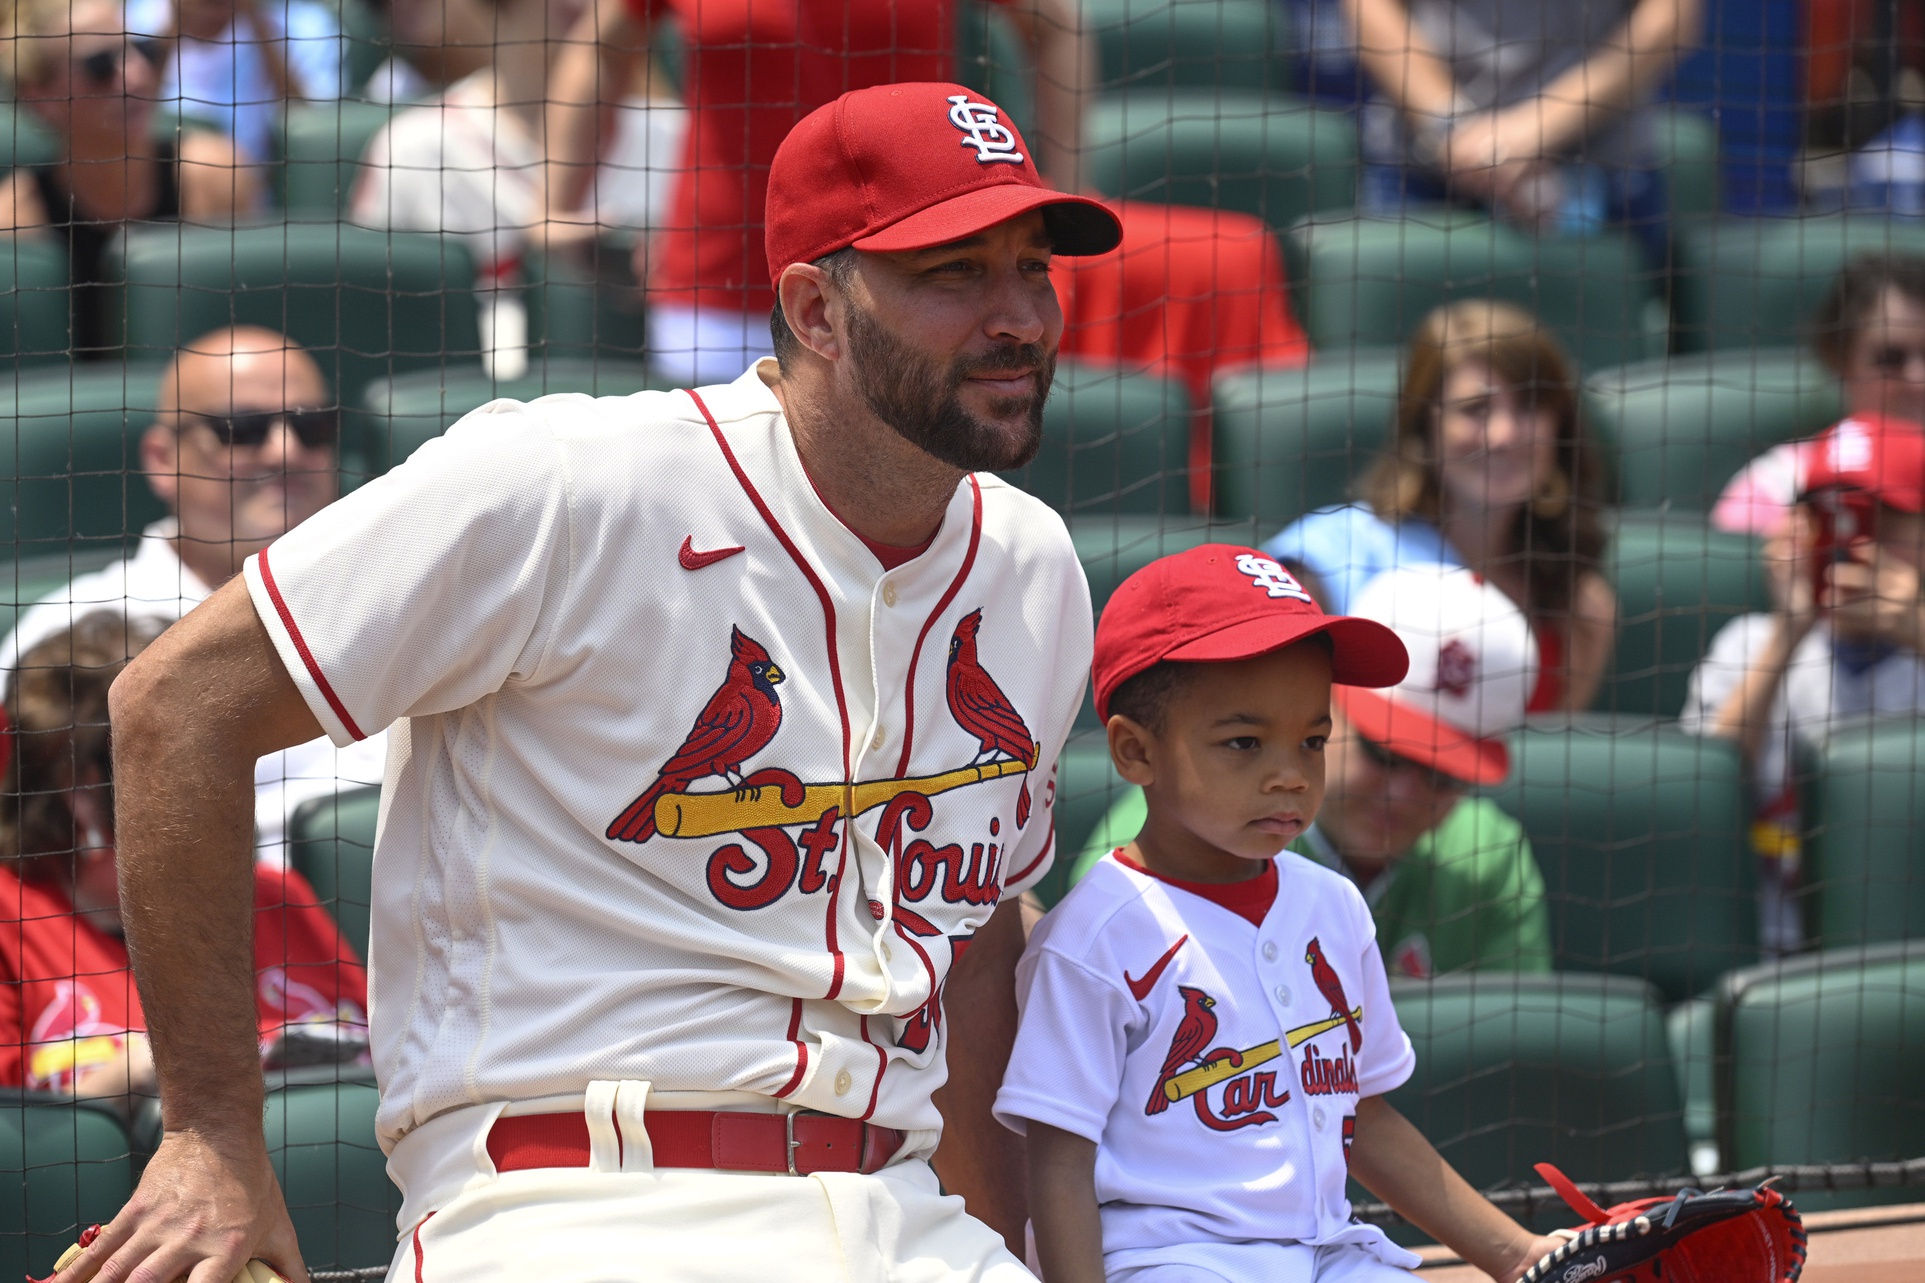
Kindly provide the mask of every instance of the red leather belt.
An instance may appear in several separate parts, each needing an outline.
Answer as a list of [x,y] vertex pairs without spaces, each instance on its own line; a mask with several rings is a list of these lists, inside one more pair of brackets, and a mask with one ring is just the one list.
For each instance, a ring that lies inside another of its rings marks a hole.
[[[708,1169],[807,1175],[819,1171],[872,1173],[881,1169],[902,1146],[904,1133],[842,1117],[817,1114],[776,1114],[723,1111],[646,1111],[644,1121],[655,1167]],[[578,1112],[499,1117],[491,1128],[485,1146],[498,1171],[589,1166],[591,1150],[587,1118]]]

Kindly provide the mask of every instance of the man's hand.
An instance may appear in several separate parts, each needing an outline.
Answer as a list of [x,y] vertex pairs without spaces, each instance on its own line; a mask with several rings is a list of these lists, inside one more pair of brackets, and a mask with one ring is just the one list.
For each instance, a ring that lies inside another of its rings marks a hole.
[[1920,570],[1903,558],[1866,541],[1852,545],[1850,559],[1831,565],[1825,599],[1836,633],[1842,637],[1879,642],[1914,651],[1925,649],[1925,601],[1921,600]]
[[56,1283],[83,1283],[94,1278],[184,1280],[188,1283],[230,1283],[252,1257],[266,1262],[291,1283],[309,1283],[293,1229],[261,1135],[212,1139],[191,1132],[169,1132],[145,1170],[134,1196],[74,1262],[55,1276]]

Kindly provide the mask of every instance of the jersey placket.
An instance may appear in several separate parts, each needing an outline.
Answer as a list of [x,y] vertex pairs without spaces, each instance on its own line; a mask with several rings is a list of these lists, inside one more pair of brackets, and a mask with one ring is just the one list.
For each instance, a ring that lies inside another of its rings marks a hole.
[[1320,1231],[1339,1219],[1327,1199],[1332,1135],[1339,1138],[1334,1152],[1340,1155],[1343,1108],[1324,1095],[1313,1099],[1306,1090],[1299,1066],[1315,1038],[1296,1048],[1288,1046],[1288,1032],[1314,1022],[1324,1014],[1316,1011],[1318,990],[1303,960],[1303,943],[1310,933],[1297,914],[1288,911],[1289,897],[1281,889],[1275,905],[1256,932],[1252,947],[1252,962],[1261,989],[1275,1019],[1286,1067],[1283,1076],[1290,1088],[1290,1100],[1283,1108],[1283,1119],[1299,1130],[1296,1144],[1303,1157],[1302,1166]]

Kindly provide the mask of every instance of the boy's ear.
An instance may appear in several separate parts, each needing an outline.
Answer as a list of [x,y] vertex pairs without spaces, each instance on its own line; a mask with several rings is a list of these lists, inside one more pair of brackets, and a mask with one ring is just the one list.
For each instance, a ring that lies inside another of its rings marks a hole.
[[1153,784],[1155,770],[1153,734],[1144,726],[1121,714],[1112,714],[1106,726],[1109,748],[1113,764],[1123,779],[1139,787]]

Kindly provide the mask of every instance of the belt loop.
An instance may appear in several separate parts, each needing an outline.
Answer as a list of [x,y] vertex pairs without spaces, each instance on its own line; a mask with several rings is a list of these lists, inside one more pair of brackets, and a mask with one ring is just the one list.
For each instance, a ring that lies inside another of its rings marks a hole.
[[598,1172],[616,1172],[622,1170],[623,1135],[620,1121],[616,1112],[617,1096],[621,1083],[616,1081],[591,1081],[586,1089],[583,1106],[590,1144],[589,1169]]
[[784,1126],[784,1155],[787,1167],[787,1174],[793,1177],[801,1176],[796,1166],[796,1152],[798,1144],[795,1134],[795,1110],[784,1110],[782,1115]]
[[624,1172],[654,1171],[653,1144],[645,1122],[646,1105],[652,1084],[646,1081],[627,1080],[617,1084],[613,1104],[613,1116],[621,1140],[620,1170]]

